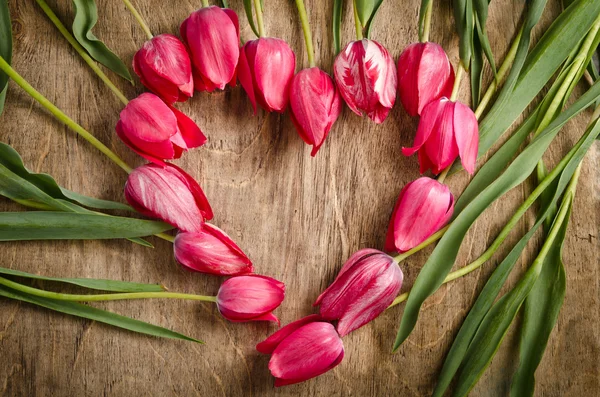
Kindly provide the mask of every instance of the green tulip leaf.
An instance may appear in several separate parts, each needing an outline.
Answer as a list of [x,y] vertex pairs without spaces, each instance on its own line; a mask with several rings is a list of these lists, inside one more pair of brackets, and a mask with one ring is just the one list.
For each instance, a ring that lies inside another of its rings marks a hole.
[[373,24],[374,19],[381,6],[383,2],[383,0],[375,0],[374,5],[374,7],[370,17],[369,18],[365,27],[366,34],[366,38],[370,38],[371,36],[371,32]]
[[353,0],[360,21],[363,28],[365,28],[370,18],[373,14],[375,9],[375,4],[378,0]]
[[70,284],[89,289],[114,292],[161,292],[165,290],[164,287],[158,284],[147,284],[112,280],[85,278],[64,278],[48,277],[11,269],[0,267],[0,274],[25,278],[47,281],[57,282]]
[[260,35],[256,25],[254,21],[253,12],[253,0],[244,0],[243,3],[246,15],[251,28],[254,33],[257,37],[260,37]]
[[471,95],[472,93],[472,108],[476,109],[479,105],[481,94],[481,89],[483,73],[483,54],[481,48],[480,39],[478,35],[475,35],[473,42],[473,54],[470,61]]
[[[7,0],[0,0],[0,56],[10,65],[12,58],[12,52],[13,44],[11,19],[8,7]],[[4,72],[0,71],[0,115],[2,114],[4,107],[5,100],[8,87],[8,77]]]
[[76,39],[86,50],[92,58],[127,80],[133,82],[132,76],[123,61],[92,33],[92,29],[94,28],[98,20],[97,6],[95,0],[73,0],[75,7],[75,17],[73,23],[73,33]]
[[432,0],[421,0],[421,3],[419,13],[419,31],[418,33],[419,37],[419,41],[423,41],[423,37],[426,29],[425,25],[426,23],[426,16],[428,7],[433,6],[431,5],[430,5]]
[[203,342],[171,330],[110,312],[74,302],[63,301],[39,297],[9,288],[4,286],[0,286],[0,295],[7,298],[26,302],[55,311],[91,320],[100,322],[134,332],[162,338],[175,339],[199,343]]
[[333,0],[333,19],[332,23],[333,29],[333,46],[335,55],[339,54],[341,50],[341,27],[343,4],[343,0]]

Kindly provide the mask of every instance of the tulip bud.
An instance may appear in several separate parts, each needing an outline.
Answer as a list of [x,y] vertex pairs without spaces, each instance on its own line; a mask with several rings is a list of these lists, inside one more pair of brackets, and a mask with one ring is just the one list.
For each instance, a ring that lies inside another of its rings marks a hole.
[[230,9],[212,6],[202,8],[192,13],[180,26],[180,34],[190,50],[193,68],[195,90],[212,92],[216,89],[224,89],[227,84],[235,86],[236,80],[236,69],[239,57],[239,24],[237,14]]
[[188,98],[193,96],[193,84],[191,62],[184,44],[175,36],[168,34],[161,34],[144,43],[141,49],[135,53],[133,64],[133,69],[145,86],[169,104],[177,102],[185,102]]
[[212,210],[201,188],[195,180],[180,168],[167,162],[164,167],[151,163],[136,168],[129,174],[125,189],[125,197],[129,204],[140,213],[147,216],[160,219],[184,231],[191,232],[200,232],[205,219],[210,220],[213,216]]
[[403,279],[403,274],[397,263],[389,255],[374,249],[362,249],[353,254],[346,262],[333,282],[317,299],[314,306],[320,306],[320,315],[326,320],[338,320],[337,331],[342,337],[373,320],[383,312],[393,301],[400,290]]
[[403,188],[395,205],[388,229],[385,250],[390,252],[395,251],[402,253],[414,248],[443,227],[452,216],[454,207],[454,198],[447,186],[433,179],[426,177],[422,177],[409,183]]
[[217,305],[220,312],[227,320],[234,322],[265,321],[273,321],[279,323],[278,318],[271,313],[282,303],[285,293],[285,285],[282,283],[270,277],[255,275],[245,275],[228,279],[221,286],[217,295]]
[[239,247],[235,244],[227,234],[215,226],[204,223],[200,232],[181,232],[177,234],[174,243],[174,253],[177,261],[190,270],[216,275],[227,276],[233,276],[252,273],[253,269],[252,263]]
[[397,81],[396,69],[393,59],[385,48],[376,41],[365,39],[350,42],[335,59],[334,66],[334,75],[336,83],[341,95],[350,108],[361,117],[363,112],[376,123],[382,123],[386,118],[396,99]]
[[206,137],[195,123],[183,113],[176,109],[167,105],[156,95],[149,93],[143,93],[135,99],[131,100],[121,112],[119,121],[116,126],[116,133],[124,143],[137,153],[149,161],[162,165],[165,159],[178,159],[184,151],[203,145],[206,141]]
[[398,61],[398,75],[399,97],[408,114],[412,116],[419,115],[427,104],[442,97],[450,97],[455,79],[454,71],[446,54],[441,46],[435,43],[427,42],[410,44],[402,53]]
[[284,40],[273,38],[260,38],[256,40],[249,41],[241,48],[238,70],[238,76],[240,83],[246,92],[255,110],[257,103],[269,112],[273,111],[283,113],[287,106],[289,99],[290,86],[295,70],[295,54]]
[[341,112],[341,103],[339,95],[330,76],[315,66],[301,71],[294,76],[291,87],[290,98],[291,117],[301,138],[308,144],[314,146],[311,155],[315,156]]
[[432,102],[425,107],[422,112],[413,147],[401,149],[404,155],[409,156],[418,152],[421,174],[430,168],[434,174],[438,174],[453,163],[459,155],[463,166],[470,174],[473,174],[478,152],[479,133],[477,120],[472,110],[467,106],[459,102],[453,102],[444,97]]
[[271,354],[269,365],[270,373],[276,378],[274,386],[278,387],[302,382],[320,375],[336,367],[342,360],[344,356],[344,349],[343,342],[332,324],[323,321],[319,315],[311,315],[287,325],[256,346],[258,351],[265,354]]

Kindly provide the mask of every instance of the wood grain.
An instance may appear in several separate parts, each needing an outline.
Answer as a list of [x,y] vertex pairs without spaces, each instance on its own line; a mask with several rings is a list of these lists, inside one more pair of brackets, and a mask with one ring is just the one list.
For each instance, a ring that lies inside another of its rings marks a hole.
[[[10,301],[0,299],[0,396],[147,396],[345,395],[418,396],[430,393],[455,333],[494,266],[533,221],[530,213],[494,259],[477,272],[443,287],[426,303],[415,331],[396,355],[389,354],[403,307],[395,308],[344,339],[346,356],[342,364],[328,374],[299,385],[275,389],[267,368],[268,357],[256,353],[254,345],[276,329],[269,324],[233,324],[222,320],[213,305],[174,301],[157,301],[106,303],[97,306],[177,330],[207,341],[204,346],[145,337]],[[199,123],[210,140],[206,146],[185,155],[178,163],[199,180],[215,209],[214,223],[228,232],[254,261],[257,271],[280,279],[287,284],[287,297],[277,314],[285,324],[312,312],[311,304],[352,252],[363,247],[382,248],[388,217],[401,186],[419,176],[415,159],[401,156],[400,147],[410,145],[417,124],[397,104],[385,124],[377,126],[345,109],[316,158],[309,157],[310,148],[301,141],[287,115],[256,113],[239,86],[223,93],[199,94],[180,108]],[[600,296],[599,257],[600,191],[599,181],[600,153],[597,143],[585,160],[564,255],[568,288],[565,303],[537,376],[537,396],[596,396],[600,387]],[[81,61],[32,0],[10,2],[15,38],[14,67],[41,92],[130,163],[138,165],[143,161],[120,142],[113,131],[122,104]],[[1,243],[0,266],[53,276],[112,278],[143,282],[160,282],[177,291],[214,294],[220,279],[186,272],[174,262],[171,244],[155,239],[155,250],[120,241]],[[103,199],[122,200],[123,172],[88,144],[60,124],[11,81],[5,111],[0,120],[0,139],[16,147],[32,170],[51,173],[64,187]],[[396,58],[405,46],[417,39],[418,0],[386,1],[377,18],[372,37],[386,46]],[[120,0],[98,0],[101,19],[95,32],[129,64],[135,51],[146,38]],[[460,267],[482,252],[532,187],[531,181],[512,191],[486,211],[470,232],[456,264]],[[518,337],[514,326],[472,396],[506,396],[518,359]],[[266,33],[287,40],[296,52],[298,68],[308,66],[300,27],[292,1],[265,1]],[[177,33],[179,24],[201,1],[136,0],[154,33]],[[492,1],[489,26],[492,46],[499,60],[504,54],[521,18],[522,0]],[[332,63],[330,2],[307,0],[319,65],[330,72]],[[455,65],[459,55],[449,2],[436,2],[431,39],[443,45]],[[550,148],[546,162],[554,165],[583,131],[589,113],[568,124]],[[430,249],[404,262],[405,291],[413,282]],[[536,40],[559,11],[559,0],[551,0],[535,35]],[[67,26],[73,15],[71,1],[48,1]],[[241,0],[229,2],[239,14],[244,40],[254,38],[244,18]],[[349,2],[346,1],[343,42],[354,38]],[[130,99],[144,90],[139,83],[134,87],[110,74]],[[464,173],[448,179],[454,193],[459,193],[469,179]],[[518,274],[529,264],[540,241],[535,241],[520,261]],[[17,206],[0,199],[0,210],[18,210]],[[466,101],[469,89],[465,83],[460,94]]]

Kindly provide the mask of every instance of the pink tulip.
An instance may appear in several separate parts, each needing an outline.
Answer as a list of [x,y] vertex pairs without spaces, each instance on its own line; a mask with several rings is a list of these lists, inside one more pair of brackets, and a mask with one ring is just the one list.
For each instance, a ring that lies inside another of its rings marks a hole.
[[180,26],[180,34],[190,50],[193,68],[195,90],[212,92],[216,89],[224,89],[227,84],[235,86],[236,82],[236,69],[239,58],[239,24],[237,14],[230,9],[212,6],[202,8],[192,13]]
[[454,204],[454,198],[447,186],[433,179],[426,177],[422,177],[409,183],[403,188],[395,205],[388,229],[385,250],[390,252],[395,251],[402,253],[415,247],[439,230],[447,223],[453,214]]
[[190,270],[217,275],[226,275],[233,276],[252,273],[253,269],[252,263],[244,253],[227,234],[215,226],[204,223],[200,232],[181,232],[177,234],[174,243],[174,253],[177,261]]
[[227,320],[234,322],[265,321],[273,321],[279,323],[278,318],[271,313],[282,303],[285,293],[285,285],[282,283],[270,277],[255,275],[245,275],[227,279],[221,286],[217,295],[217,305],[220,312]]
[[315,66],[301,71],[294,76],[291,87],[290,96],[291,117],[301,138],[308,144],[314,146],[311,155],[315,156],[341,112],[341,103],[339,95],[330,76]]
[[362,249],[353,254],[346,262],[333,282],[318,298],[313,306],[320,306],[320,313],[323,318],[329,320],[339,320],[337,324],[337,331],[342,337],[373,320],[383,312],[393,301],[400,290],[403,279],[403,274],[399,266],[389,255],[374,249]]
[[247,41],[241,50],[238,71],[238,76],[240,83],[246,92],[255,110],[257,103],[269,112],[273,111],[283,113],[288,105],[290,88],[295,68],[295,57],[294,53],[285,41],[275,38],[260,38],[256,40]]
[[402,103],[408,114],[412,116],[419,115],[427,104],[442,97],[450,97],[455,79],[454,71],[445,52],[441,46],[435,43],[426,42],[410,44],[402,53],[398,61],[398,74],[399,96]]
[[180,168],[167,162],[164,167],[151,163],[135,168],[129,175],[125,188],[125,197],[129,204],[140,213],[147,216],[160,219],[184,231],[191,232],[201,232],[204,221],[212,219],[213,213],[206,197],[197,182]]
[[274,386],[278,387],[302,382],[320,375],[336,367],[342,360],[344,356],[344,349],[343,342],[332,324],[323,321],[319,315],[311,315],[287,325],[256,346],[257,350],[262,353],[271,355],[269,366],[271,373],[276,379]]
[[477,120],[472,110],[467,106],[459,102],[453,102],[444,97],[430,103],[423,109],[413,147],[401,149],[404,155],[409,156],[418,151],[421,174],[431,168],[434,174],[438,174],[453,163],[459,155],[463,166],[470,174],[473,174],[477,157],[479,136]]
[[158,96],[150,93],[143,93],[135,99],[131,100],[121,112],[119,121],[116,126],[116,133],[127,146],[149,161],[162,165],[165,159],[178,159],[183,152],[189,149],[201,146],[206,142],[206,138],[198,126],[188,117],[178,110],[165,104]]
[[166,103],[185,102],[188,98],[193,96],[193,84],[191,62],[185,46],[178,38],[169,34],[161,34],[144,43],[142,47],[134,56],[133,69],[145,86],[163,99]]
[[350,42],[335,59],[334,66],[334,75],[336,83],[341,95],[350,108],[361,117],[364,111],[375,123],[382,123],[386,118],[396,99],[397,80],[396,69],[393,59],[385,48],[378,42],[366,39]]

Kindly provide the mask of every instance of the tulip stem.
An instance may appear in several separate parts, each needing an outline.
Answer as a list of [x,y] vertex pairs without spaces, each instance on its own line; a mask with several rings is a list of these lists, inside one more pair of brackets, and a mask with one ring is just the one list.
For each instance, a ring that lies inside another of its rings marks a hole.
[[126,6],[137,21],[140,26],[150,41],[153,37],[154,37],[151,31],[141,15],[139,13],[133,5],[129,0],[123,0]]
[[363,32],[362,25],[360,21],[356,4],[356,0],[354,0],[353,3],[353,12],[355,25],[356,35],[356,39],[358,40],[362,40],[363,38]]
[[114,84],[110,79],[99,67],[86,51],[76,40],[66,27],[62,23],[44,0],[35,0],[63,36],[96,74],[119,99],[123,104],[127,104],[128,100],[125,96]]
[[157,233],[159,234],[155,234],[155,236],[167,241],[173,243],[175,239],[175,237],[165,233]]
[[315,66],[315,52],[314,50],[312,36],[305,6],[303,0],[295,0],[298,11],[304,35],[306,46],[309,64],[310,68]]
[[202,0],[202,6],[205,7],[209,7],[209,1],[207,0]]
[[439,183],[443,183],[449,172],[452,167],[452,164],[451,164],[443,170],[439,175],[437,178],[437,180]]
[[422,31],[419,32],[419,38],[420,42],[424,43],[429,41],[430,30],[431,26],[432,10],[433,0],[429,0],[428,3],[426,10],[425,8],[424,22]]
[[451,225],[446,226],[430,236],[430,237],[420,244],[410,250],[403,253],[399,254],[393,258],[396,263],[400,263],[401,262],[410,256],[420,251],[431,244],[439,240],[443,236],[450,226]]
[[172,292],[140,292],[118,293],[94,294],[73,294],[57,293],[31,287],[0,277],[0,284],[15,290],[23,292],[32,295],[45,298],[63,301],[88,302],[103,301],[142,299],[160,298],[167,299],[176,299],[193,300],[209,302],[216,302],[216,297]]
[[264,27],[263,14],[261,2],[261,0],[254,0],[254,5],[258,27],[259,37],[264,37],[265,31]]
[[73,120],[35,89],[21,76],[0,56],[0,69],[4,72],[18,85],[50,112],[54,116],[59,120],[81,136],[99,150],[120,167],[128,173],[133,169],[127,164],[116,154],[81,126]]
[[451,101],[455,102],[457,99],[459,92],[460,84],[464,73],[464,69],[461,62],[460,64],[459,62],[458,69],[456,75],[450,100]]

